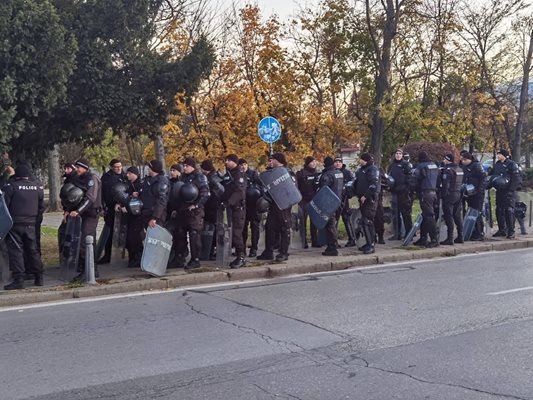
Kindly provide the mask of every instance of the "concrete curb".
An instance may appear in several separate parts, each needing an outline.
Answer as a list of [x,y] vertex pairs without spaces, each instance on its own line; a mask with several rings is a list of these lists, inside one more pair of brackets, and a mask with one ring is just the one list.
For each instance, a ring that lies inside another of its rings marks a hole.
[[72,299],[157,290],[165,290],[198,285],[232,282],[244,282],[248,280],[274,278],[292,275],[320,272],[337,271],[396,262],[402,262],[412,260],[420,260],[493,251],[502,251],[529,248],[533,246],[533,240],[525,238],[521,240],[478,242],[455,246],[441,246],[436,248],[419,250],[396,248],[382,254],[376,253],[369,255],[354,253],[328,259],[327,257],[311,258],[307,261],[306,257],[296,258],[286,263],[256,266],[233,270],[226,270],[203,272],[193,272],[186,274],[168,276],[161,278],[135,279],[91,286],[76,288],[55,287],[44,289],[28,289],[11,293],[0,293],[0,307],[7,307]]

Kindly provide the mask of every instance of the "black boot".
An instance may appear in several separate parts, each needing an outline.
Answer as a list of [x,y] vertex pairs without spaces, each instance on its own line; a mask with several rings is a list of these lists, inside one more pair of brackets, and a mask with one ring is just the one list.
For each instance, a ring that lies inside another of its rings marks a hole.
[[43,274],[35,274],[34,283],[35,286],[43,286],[44,284]]
[[453,245],[454,243],[454,242],[452,238],[453,237],[448,236],[446,240],[440,242],[440,245]]
[[110,262],[110,256],[108,255],[105,255],[99,259],[96,264],[102,265],[105,264],[109,264]]
[[463,234],[461,233],[459,233],[456,238],[455,240],[454,238],[454,243],[459,244],[465,243],[464,242]]
[[325,251],[321,253],[323,254],[321,255],[328,256],[338,256],[339,254],[337,249],[335,248],[327,247]]
[[185,269],[189,270],[192,269],[199,268],[200,266],[200,262],[198,258],[192,259],[194,258],[191,258],[187,265],[186,264]]
[[237,269],[245,266],[246,265],[246,261],[243,254],[238,256],[229,264],[230,268],[235,269]]
[[356,246],[356,242],[353,240],[348,240],[348,241],[345,246],[346,247],[354,247]]
[[19,277],[15,277],[11,283],[7,285],[4,286],[4,290],[10,290],[23,289],[24,287],[24,281],[23,276],[17,276]]
[[257,255],[257,249],[251,248],[249,252],[249,257],[256,257]]
[[380,244],[385,244],[384,237],[383,233],[378,233],[378,239],[377,243]]

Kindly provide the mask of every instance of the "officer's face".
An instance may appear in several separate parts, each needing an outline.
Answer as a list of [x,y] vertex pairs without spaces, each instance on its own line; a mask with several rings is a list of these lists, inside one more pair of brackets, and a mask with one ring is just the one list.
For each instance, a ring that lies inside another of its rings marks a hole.
[[230,160],[226,160],[225,163],[226,167],[231,170],[233,170],[237,165],[234,161]]
[[131,172],[127,172],[127,177],[128,181],[133,182],[137,179],[137,175]]
[[334,161],[334,167],[337,169],[341,169],[342,167],[342,161]]
[[503,161],[507,158],[500,153],[498,153],[496,157],[497,157],[498,161]]
[[240,168],[242,172],[246,172],[249,168],[248,164],[246,163],[244,163],[240,165]]
[[73,171],[73,169],[69,167],[67,167],[63,169],[64,173],[68,175],[72,173]]
[[173,178],[179,177],[180,175],[179,171],[175,169],[170,169],[170,176]]
[[121,174],[122,172],[122,164],[120,163],[114,163],[112,167],[113,172],[117,174]]
[[471,164],[472,162],[472,160],[463,158],[461,160],[462,164],[467,166]]
[[358,162],[360,166],[365,166],[367,163],[365,160],[361,159],[359,159]]
[[403,153],[401,152],[396,152],[395,155],[395,159],[399,161],[400,159],[401,161],[403,157]]
[[86,170],[85,168],[80,166],[76,166],[76,170],[79,175],[83,175],[87,172],[87,168]]
[[184,164],[184,172],[187,174],[189,174],[193,172],[194,170],[195,169],[191,166],[187,164]]

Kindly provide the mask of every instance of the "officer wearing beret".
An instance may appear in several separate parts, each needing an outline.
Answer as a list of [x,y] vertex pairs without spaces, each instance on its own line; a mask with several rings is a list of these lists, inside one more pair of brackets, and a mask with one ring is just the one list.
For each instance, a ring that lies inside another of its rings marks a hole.
[[34,273],[34,285],[43,286],[43,266],[37,246],[36,227],[37,221],[42,218],[44,210],[44,191],[41,182],[33,177],[29,165],[22,163],[15,168],[15,175],[3,188],[5,201],[13,220],[13,226],[6,241],[8,252],[10,268],[13,280],[10,284],[4,286],[4,290],[24,289],[24,272]]

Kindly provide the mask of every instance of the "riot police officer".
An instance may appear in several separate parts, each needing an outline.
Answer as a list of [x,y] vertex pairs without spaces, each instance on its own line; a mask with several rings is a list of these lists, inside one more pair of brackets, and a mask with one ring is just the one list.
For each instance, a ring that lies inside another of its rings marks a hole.
[[359,200],[361,213],[360,228],[365,238],[366,242],[359,250],[366,254],[370,254],[375,252],[374,244],[376,235],[374,223],[374,220],[378,204],[378,197],[380,189],[380,178],[379,169],[374,164],[374,158],[372,154],[368,153],[364,153],[360,156],[359,163],[360,167],[356,172],[356,184],[355,193]]
[[[177,252],[176,258],[179,267],[184,267],[188,269],[196,268],[200,267],[201,238],[200,233],[203,228],[204,222],[204,206],[210,195],[210,193],[207,179],[203,173],[196,169],[196,162],[192,157],[188,157],[183,161],[184,173],[181,180],[184,184],[181,189],[181,200],[178,207],[175,239],[177,240],[176,250]],[[187,249],[187,232],[189,236],[191,259],[185,267],[185,256]]]
[[[89,236],[96,238],[96,230],[100,213],[102,209],[101,188],[100,178],[95,174],[91,172],[89,162],[84,158],[80,158],[74,164],[78,173],[78,178],[74,184],[84,191],[83,199],[76,209],[70,212],[68,217],[75,217],[79,216],[82,218],[80,250],[78,261],[78,270],[79,274],[73,280],[83,280],[85,273],[86,237]],[[98,269],[95,267],[95,276],[98,277]]]
[[[142,215],[142,205],[140,214],[129,207],[125,207],[128,209],[127,232],[126,239],[126,248],[128,252],[128,268],[139,268],[142,256],[143,248],[143,237],[144,225]],[[142,188],[142,182],[140,178],[140,173],[137,167],[132,166],[127,169],[126,176],[128,181],[127,188],[127,192],[130,200],[139,196]]]
[[[438,185],[440,198],[442,202],[443,216],[447,229],[447,238],[439,243],[442,245],[452,245],[455,243],[463,243],[463,228],[462,205],[462,195],[461,191],[463,183],[464,174],[463,169],[456,164],[454,155],[450,153],[445,155],[443,159],[443,167],[439,176]],[[453,239],[454,223],[457,231],[457,237]]]
[[[307,207],[316,194],[318,189],[318,180],[320,175],[317,171],[317,162],[314,157],[309,156],[304,159],[304,168],[296,172],[296,180],[297,186],[302,196],[302,201],[299,203],[303,213],[304,238],[305,236],[304,248],[308,248],[307,237],[307,225],[308,215]],[[318,230],[309,218],[309,227],[311,238],[311,243],[312,247],[320,247],[318,241]]]
[[[210,195],[205,204],[204,205],[204,231],[211,231],[216,233],[217,218],[217,214],[222,202],[222,197],[224,193],[224,187],[221,183],[222,179],[217,173],[211,160],[205,160],[201,163],[200,167],[204,175],[206,176],[208,183]],[[209,259],[216,259],[215,251],[214,251],[216,244],[216,236],[214,233],[211,243],[202,242],[202,252],[206,252],[205,246],[209,246]]]
[[[277,206],[274,201],[271,200],[265,228],[265,248],[261,255],[256,258],[260,260],[274,260],[273,252],[279,238],[279,254],[274,258],[278,261],[284,261],[288,260],[288,252],[290,244],[291,214],[291,208],[280,210]],[[274,153],[269,159],[269,168],[280,168],[288,166],[284,153]]]
[[[437,165],[431,161],[425,151],[420,151],[418,155],[419,162],[413,171],[412,178],[413,186],[417,193],[419,199],[422,215],[422,221],[420,231],[420,239],[413,244],[420,246],[424,246],[430,248],[438,246],[437,231],[435,212],[437,208],[437,183],[439,172]],[[428,234],[431,241],[428,243]]]
[[472,235],[470,240],[475,241],[480,241],[484,240],[483,208],[485,195],[485,187],[486,175],[482,166],[470,152],[462,152],[461,164],[464,172],[464,181],[465,185],[473,185],[474,191],[466,196],[466,202],[468,207],[479,211],[479,215],[476,221]]
[[225,188],[223,199],[231,213],[232,239],[232,245],[235,249],[236,258],[230,264],[230,268],[239,268],[246,265],[245,256],[245,247],[243,239],[243,231],[245,219],[246,195],[247,181],[239,165],[239,157],[235,154],[231,154],[226,157],[225,162],[226,168],[231,177]]
[[248,162],[243,157],[239,161],[239,165],[247,180],[246,199],[246,214],[243,232],[243,241],[246,247],[248,236],[248,227],[250,227],[251,235],[251,244],[248,257],[257,257],[257,252],[260,233],[260,228],[261,214],[256,208],[257,200],[263,195],[262,184],[258,172],[249,168]]
[[169,183],[168,178],[164,175],[163,164],[158,160],[152,160],[147,164],[149,168],[148,175],[142,182],[140,193],[137,195],[143,204],[141,213],[145,227],[154,227],[157,225],[163,225],[166,220],[167,212],[167,207],[169,191]]
[[[347,193],[343,190],[341,198],[341,208],[340,206],[336,213],[337,224],[341,217],[346,228],[350,222],[350,210],[349,199]],[[345,185],[349,182],[354,181],[354,175],[346,166],[343,162],[342,157],[336,157],[334,160],[334,167],[342,173]],[[346,243],[346,247],[352,247],[356,245],[356,239],[353,235],[353,231],[350,229],[346,229],[348,237],[348,242]]]
[[388,240],[401,240],[402,236],[401,223],[403,222],[405,233],[409,232],[412,228],[412,202],[410,194],[409,179],[411,175],[413,167],[409,161],[404,159],[404,154],[402,149],[397,149],[394,154],[394,158],[388,168],[387,172],[395,182],[390,187],[390,191],[392,195],[391,202],[393,225],[393,234]]
[[[120,160],[116,159],[112,159],[109,164],[110,168],[107,172],[103,174],[101,179],[102,189],[102,198],[104,213],[104,224],[108,227],[109,232],[113,232],[113,230],[115,219],[115,206],[116,202],[114,198],[114,189],[117,184],[122,183],[126,183],[127,180],[122,168],[122,164]],[[104,253],[100,260],[97,261],[98,264],[109,264],[111,256],[113,235],[110,234],[105,244]]]
[[[334,160],[330,157],[326,157],[324,160],[324,170],[320,176],[319,185],[320,188],[327,186],[341,199],[343,195],[344,182],[344,176],[340,169],[336,168]],[[337,243],[337,213],[335,213],[328,221],[325,228],[326,232],[327,246],[322,255],[327,256],[338,256]]]
[[37,240],[35,228],[37,222],[44,212],[44,190],[40,181],[32,177],[31,169],[27,164],[21,163],[15,169],[14,179],[10,179],[3,188],[5,201],[13,220],[13,225],[6,240],[8,251],[10,269],[12,273],[13,282],[3,287],[7,290],[20,289],[24,288],[24,272],[34,273],[34,285],[43,287],[43,266],[37,246]]
[[505,149],[500,149],[497,154],[497,161],[490,173],[490,178],[488,187],[494,187],[496,190],[496,214],[498,225],[498,230],[492,237],[506,237],[512,240],[515,236],[515,213],[516,191],[521,184],[521,177],[519,168],[516,162],[509,159],[509,152]]

